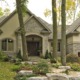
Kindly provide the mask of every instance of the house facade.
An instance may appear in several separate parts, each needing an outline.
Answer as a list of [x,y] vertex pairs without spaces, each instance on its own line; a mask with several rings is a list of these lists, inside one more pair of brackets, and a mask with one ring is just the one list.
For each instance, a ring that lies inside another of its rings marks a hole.
[[[52,37],[53,35],[51,34],[53,34],[52,30],[52,26],[40,18],[36,16],[31,12],[29,10],[25,13],[27,14],[23,17],[25,29],[26,35],[25,33],[27,48],[29,57],[30,56],[40,56],[40,55],[44,56],[47,50],[50,52],[52,52],[52,39],[53,41]],[[20,50],[22,54],[22,47],[20,31],[18,16],[17,12],[15,11],[13,11],[9,16],[0,18],[0,51],[2,51],[7,54],[13,56],[11,55],[16,55]],[[67,29],[67,34],[66,32],[67,38],[66,36],[67,40],[67,53],[76,53],[76,54],[80,52],[80,36],[79,31],[80,33],[80,28],[78,27],[76,27],[74,31],[73,30],[73,34],[70,30],[72,29],[71,27]],[[59,25],[58,30],[58,51],[60,54],[60,50],[61,34],[61,28]]]

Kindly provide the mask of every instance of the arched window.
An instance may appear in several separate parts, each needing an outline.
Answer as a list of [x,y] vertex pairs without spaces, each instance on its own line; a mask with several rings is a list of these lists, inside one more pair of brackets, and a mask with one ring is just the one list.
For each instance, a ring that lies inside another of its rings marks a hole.
[[2,51],[13,51],[14,49],[14,43],[12,39],[3,39],[2,42]]

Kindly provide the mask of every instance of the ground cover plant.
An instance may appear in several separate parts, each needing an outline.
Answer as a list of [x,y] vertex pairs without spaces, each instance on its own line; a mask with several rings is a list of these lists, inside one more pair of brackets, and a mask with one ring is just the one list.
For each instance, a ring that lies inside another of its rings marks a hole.
[[15,72],[11,70],[12,66],[16,66],[12,63],[8,62],[4,62],[0,61],[0,80],[14,80],[15,74],[16,76],[16,72]]

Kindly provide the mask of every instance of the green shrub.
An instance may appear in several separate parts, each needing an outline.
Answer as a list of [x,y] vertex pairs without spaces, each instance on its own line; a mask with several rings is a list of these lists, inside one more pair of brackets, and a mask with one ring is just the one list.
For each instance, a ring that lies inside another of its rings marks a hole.
[[33,74],[24,76],[20,75],[16,75],[14,79],[17,80],[28,80],[28,78],[38,76],[36,74]]
[[67,64],[72,67],[70,68],[73,69],[75,71],[80,71],[80,64],[78,63],[71,63]]
[[49,67],[47,63],[44,61],[39,62],[37,65],[36,64],[33,68],[33,72],[37,74],[41,74],[44,75],[49,71]]
[[67,57],[67,62],[75,63],[74,62],[80,63],[80,58],[75,54],[68,54]]
[[52,57],[51,52],[48,52],[48,49],[45,54],[45,59],[51,58]]
[[8,55],[2,52],[0,52],[0,60],[3,61],[9,61]]
[[60,65],[61,67],[61,63],[54,63],[53,62],[52,67],[58,68]]
[[16,65],[20,65],[22,60],[23,59],[17,58],[15,58],[15,63]]
[[14,80],[27,80],[27,77],[26,76],[16,75],[14,78]]
[[22,65],[24,64],[19,65],[21,66],[21,70],[32,70],[33,66],[34,65],[26,64]]
[[14,71],[18,72],[21,68],[21,66],[14,65],[11,69],[13,71]]

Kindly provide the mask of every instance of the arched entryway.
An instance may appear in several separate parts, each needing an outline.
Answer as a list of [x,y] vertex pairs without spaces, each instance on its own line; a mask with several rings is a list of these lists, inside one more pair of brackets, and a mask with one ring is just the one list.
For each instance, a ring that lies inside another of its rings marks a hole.
[[27,47],[29,56],[40,56],[40,55],[42,52],[42,38],[40,36],[34,35],[30,35],[26,36]]

